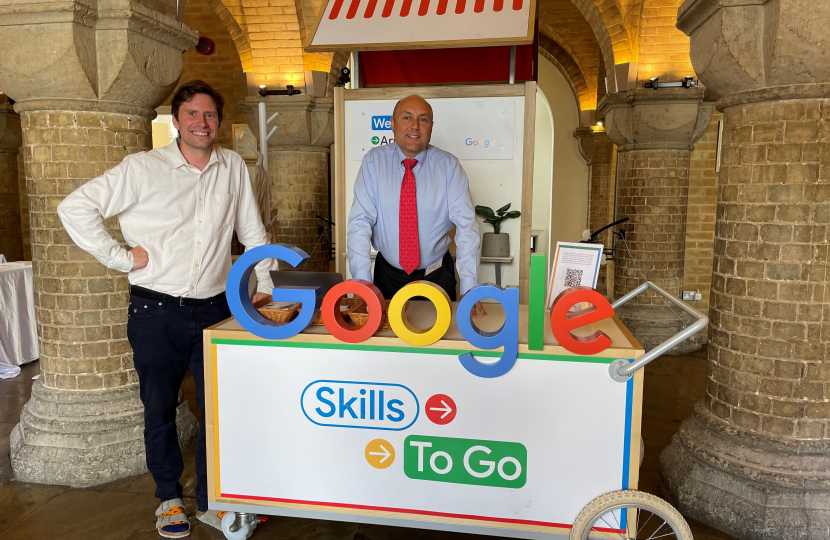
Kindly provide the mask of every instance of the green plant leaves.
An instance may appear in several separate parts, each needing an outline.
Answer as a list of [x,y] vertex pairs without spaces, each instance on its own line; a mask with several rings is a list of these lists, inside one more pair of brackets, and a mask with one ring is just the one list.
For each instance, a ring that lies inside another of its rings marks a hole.
[[478,205],[475,208],[475,212],[476,214],[489,219],[495,219],[496,215],[490,207]]
[[500,208],[495,212],[489,207],[481,205],[474,206],[476,214],[485,218],[484,222],[492,225],[496,234],[500,233],[500,226],[502,221],[506,219],[518,218],[522,213],[518,211],[508,211],[512,203],[509,203]]

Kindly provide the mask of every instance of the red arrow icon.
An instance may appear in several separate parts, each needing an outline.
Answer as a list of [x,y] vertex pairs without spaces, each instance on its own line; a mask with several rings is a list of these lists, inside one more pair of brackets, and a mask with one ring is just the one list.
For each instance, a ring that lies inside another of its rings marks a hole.
[[425,412],[430,421],[439,425],[446,425],[453,421],[457,412],[457,408],[455,403],[449,396],[442,394],[436,394],[429,398],[425,405]]

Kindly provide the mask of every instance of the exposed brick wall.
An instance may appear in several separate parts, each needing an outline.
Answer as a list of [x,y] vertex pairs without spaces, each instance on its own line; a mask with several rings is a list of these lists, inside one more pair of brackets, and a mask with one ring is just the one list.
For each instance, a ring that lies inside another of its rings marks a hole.
[[[125,274],[106,268],[74,244],[64,229],[56,212],[57,206],[65,196],[90,179],[98,176],[121,161],[126,155],[151,148],[150,123],[148,119],[124,114],[58,111],[22,112],[23,147],[32,225],[32,251],[36,313],[40,343],[40,364],[44,384],[49,387],[71,390],[110,388],[137,382],[126,334],[128,296],[128,280]],[[104,221],[110,235],[122,242],[122,238],[116,218]]]
[[[618,153],[617,208],[617,220],[627,216],[631,220],[624,224],[627,245],[621,241],[616,242],[615,294],[618,298],[643,282],[642,274],[672,294],[679,295],[683,282],[685,247],[685,232],[688,190],[689,160],[690,152],[685,150],[632,150]],[[631,302],[664,305],[663,301],[648,291]]]
[[[590,167],[589,208],[589,229],[594,232],[613,221],[614,179],[611,175],[612,171],[612,159],[614,155],[614,146],[611,140],[603,133],[598,133],[592,136],[596,138],[593,158]],[[604,294],[608,294],[607,271],[607,264],[600,267],[597,285],[597,290]],[[610,229],[598,236],[598,242],[604,244],[607,249],[613,246],[613,238]]]
[[321,240],[316,228],[321,223],[315,215],[328,216],[328,178],[329,154],[323,147],[316,151],[289,148],[282,150],[277,147],[269,150],[269,162],[272,204],[282,199],[277,215],[275,226],[275,242],[292,244],[306,251],[312,257],[303,269],[313,271],[328,271],[328,256],[325,238]]
[[695,72],[692,66],[689,54],[689,38],[675,27],[677,20],[677,11],[683,0],[643,0],[642,22],[639,28],[639,66],[638,77],[639,81],[645,81],[653,77],[676,80],[686,76],[693,76]]
[[[238,104],[247,96],[247,83],[237,51],[225,24],[206,0],[190,0],[187,4],[184,24],[199,32],[200,36],[210,38],[216,47],[210,55],[201,55],[193,47],[183,54],[183,66],[180,84],[194,79],[201,79],[211,85],[223,96],[225,103],[222,122],[216,144],[233,150],[232,124],[247,124],[246,115]],[[172,94],[164,104],[169,105],[172,98]]]
[[715,223],[715,216],[717,200],[718,176],[716,170],[717,138],[718,121],[722,120],[722,115],[716,112],[705,134],[696,144],[690,159],[689,192],[687,211],[685,265],[683,290],[701,290],[702,300],[697,302],[694,306],[704,313],[708,312],[712,276]]
[[729,107],[724,113],[724,133],[715,240],[715,264],[710,307],[709,370],[706,404],[713,414],[741,428],[785,438],[823,440],[830,436],[827,429],[830,412],[830,373],[825,364],[828,342],[827,325],[830,314],[830,290],[827,286],[828,252],[828,223],[830,219],[830,170],[825,164],[830,157],[830,100],[807,99],[795,101],[768,102]]

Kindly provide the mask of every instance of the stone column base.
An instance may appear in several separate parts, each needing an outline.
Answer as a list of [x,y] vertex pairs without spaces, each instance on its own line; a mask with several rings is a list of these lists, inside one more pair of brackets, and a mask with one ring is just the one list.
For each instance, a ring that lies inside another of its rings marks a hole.
[[830,536],[830,449],[826,441],[795,441],[785,444],[763,438],[751,432],[735,429],[715,417],[699,401],[693,416],[686,420],[660,457],[660,477],[673,504],[685,515],[701,521],[744,540],[827,540]]
[[[147,472],[143,434],[143,407],[139,397],[137,384],[99,391],[71,391],[47,388],[40,379],[32,386],[32,396],[22,410],[20,421],[10,434],[11,460],[15,481],[88,487]],[[177,425],[180,444],[183,448],[194,438],[198,430],[198,422],[189,409],[185,400],[177,407]]]
[[[684,328],[684,321],[691,323],[693,319],[675,307],[674,312],[668,306],[627,304],[615,309],[616,314],[647,352],[679,332]],[[668,351],[664,354],[682,354],[700,350],[707,341],[707,336],[703,334],[696,334]]]

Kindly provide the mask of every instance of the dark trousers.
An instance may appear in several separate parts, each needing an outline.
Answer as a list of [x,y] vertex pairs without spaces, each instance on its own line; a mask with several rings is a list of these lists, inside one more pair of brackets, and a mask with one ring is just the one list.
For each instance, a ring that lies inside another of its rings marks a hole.
[[389,264],[379,251],[376,258],[374,269],[373,282],[380,290],[386,300],[390,300],[401,288],[414,281],[428,281],[440,285],[449,296],[452,301],[456,301],[456,283],[455,268],[449,251],[444,256],[441,268],[425,276],[425,269],[417,269],[410,274]]
[[204,381],[203,330],[231,316],[224,294],[200,306],[181,306],[172,302],[146,299],[131,293],[127,334],[134,353],[134,363],[139,379],[141,399],[144,405],[145,428],[144,432],[147,466],[157,486],[155,495],[161,502],[182,496],[182,487],[179,481],[185,469],[176,430],[176,411],[179,391],[186,372],[189,368],[196,383],[198,407],[201,411],[196,458],[196,494],[198,511],[208,510],[206,448],[204,414]]

